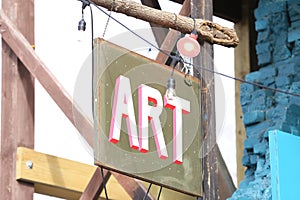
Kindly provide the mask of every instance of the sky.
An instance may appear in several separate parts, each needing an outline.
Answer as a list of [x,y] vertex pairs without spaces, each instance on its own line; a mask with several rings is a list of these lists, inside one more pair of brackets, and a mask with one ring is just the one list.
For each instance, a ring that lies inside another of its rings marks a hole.
[[[85,20],[87,23],[87,30],[84,32],[77,31],[78,22],[81,18],[81,3],[76,0],[54,0],[50,1],[40,0],[35,0],[35,40],[36,52],[63,86],[74,98],[79,100],[81,105],[91,120],[91,113],[85,101],[80,100],[80,92],[77,86],[84,83],[80,82],[81,78],[89,76],[89,72],[84,71],[85,67],[88,63],[87,59],[91,52],[91,31],[90,14],[89,9],[85,9]],[[93,165],[93,151],[83,140],[80,135],[47,93],[45,91],[40,84],[36,80],[35,115],[35,150],[41,152]],[[227,78],[216,76],[216,106],[218,143],[228,168],[235,182],[236,182],[236,169],[235,128],[235,112],[232,103],[235,97],[234,90],[234,81]],[[214,64],[217,71],[234,76],[233,58],[233,49],[214,45]],[[147,22],[128,17],[122,14],[112,13],[112,16],[119,20],[131,29],[147,33],[143,36],[152,41],[155,41]],[[115,22],[111,19],[108,24],[104,39],[113,41],[120,44],[124,44],[124,35],[128,36],[128,31]],[[107,16],[93,8],[94,24],[94,37],[103,37],[104,28],[107,21]],[[162,10],[178,13],[180,6],[167,0],[159,0]],[[154,59],[157,53],[151,46],[145,44],[137,52]],[[224,26],[233,27],[233,23],[215,18],[213,19]],[[55,199],[53,198],[35,194],[35,199]],[[153,49],[149,53],[148,48]],[[125,46],[130,44],[125,42]]]

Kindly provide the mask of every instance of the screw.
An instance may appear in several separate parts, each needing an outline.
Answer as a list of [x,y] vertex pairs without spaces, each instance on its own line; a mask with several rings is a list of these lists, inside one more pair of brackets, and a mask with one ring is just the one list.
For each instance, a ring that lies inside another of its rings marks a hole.
[[27,162],[26,160],[26,165],[28,169],[32,169],[33,167],[33,165],[32,161],[28,160]]

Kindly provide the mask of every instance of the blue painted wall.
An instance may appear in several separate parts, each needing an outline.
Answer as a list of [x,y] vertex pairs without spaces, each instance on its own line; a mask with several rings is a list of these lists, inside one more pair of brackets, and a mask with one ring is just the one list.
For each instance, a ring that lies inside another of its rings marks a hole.
[[[276,129],[296,135],[300,135],[300,98],[295,96],[289,95],[274,91],[260,88],[245,83],[241,85],[241,104],[244,115],[243,118],[246,130],[246,139],[244,142],[244,155],[242,160],[243,165],[247,167],[244,180],[240,183],[239,188],[229,200],[267,200],[272,199],[271,180],[270,159],[268,131]],[[259,70],[246,76],[246,80],[256,82],[262,85],[294,93],[300,94],[300,0],[260,0],[254,13],[256,20],[255,26],[258,33],[256,49],[258,60]]]

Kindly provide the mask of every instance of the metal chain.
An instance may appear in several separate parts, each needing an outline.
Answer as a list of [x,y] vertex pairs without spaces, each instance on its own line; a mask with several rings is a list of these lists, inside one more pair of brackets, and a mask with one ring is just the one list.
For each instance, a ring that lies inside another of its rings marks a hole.
[[113,0],[111,4],[111,7],[108,18],[106,22],[106,23],[102,37],[103,38],[104,38],[107,30],[108,26],[112,13],[113,7],[114,9],[115,0]]

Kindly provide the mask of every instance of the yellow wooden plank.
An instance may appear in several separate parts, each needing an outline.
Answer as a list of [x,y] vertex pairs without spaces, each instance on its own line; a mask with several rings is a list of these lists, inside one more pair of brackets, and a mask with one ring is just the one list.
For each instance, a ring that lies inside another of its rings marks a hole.
[[[67,199],[78,199],[88,184],[96,169],[96,166],[93,166],[74,161],[53,156],[37,152],[31,149],[20,147],[17,150],[16,177],[17,180],[33,183],[35,184],[35,192]],[[109,192],[109,199],[122,200],[130,199],[129,195],[125,191],[118,183],[116,179],[112,175],[107,184],[107,188]],[[27,164],[32,163],[32,168]],[[100,195],[104,198],[104,193]]]
[[[112,175],[108,181],[107,186],[107,190],[109,199],[120,200],[131,200],[130,196],[127,193],[119,183],[116,178]],[[105,195],[104,190],[103,190],[100,196],[101,198],[105,199]]]
[[[235,60],[235,77],[244,79],[246,74],[250,73],[250,48],[249,43],[250,45],[249,28],[249,3],[245,1],[242,8],[243,12],[242,20],[236,23],[234,27],[237,33],[240,38],[240,44],[236,47],[234,52]],[[236,147],[237,169],[237,181],[238,185],[243,180],[245,168],[242,164],[242,159],[244,152],[244,141],[246,137],[245,129],[242,116],[243,114],[240,102],[240,86],[241,82],[235,81],[235,96],[236,128]]]

